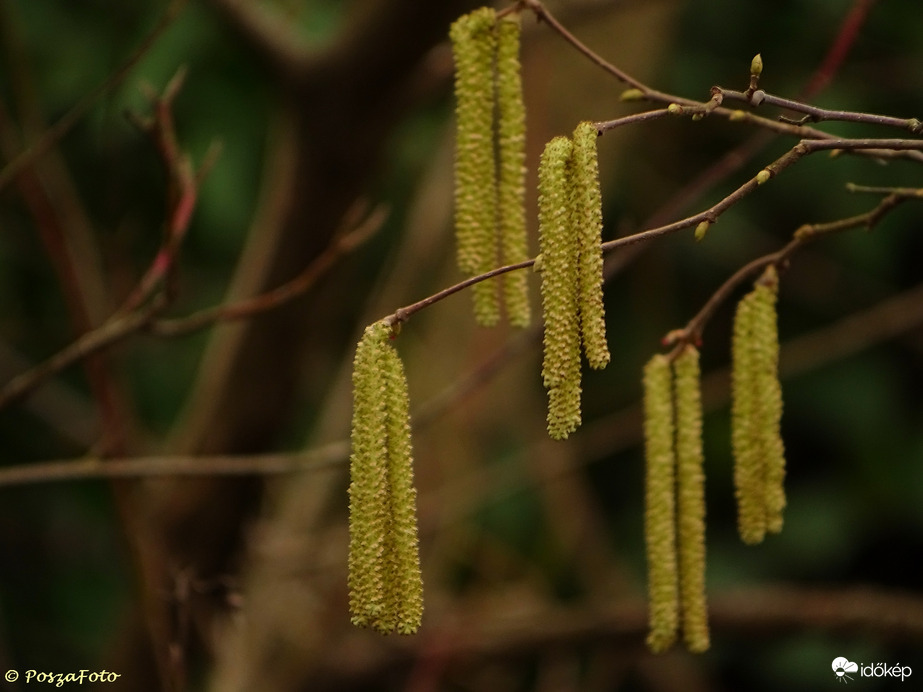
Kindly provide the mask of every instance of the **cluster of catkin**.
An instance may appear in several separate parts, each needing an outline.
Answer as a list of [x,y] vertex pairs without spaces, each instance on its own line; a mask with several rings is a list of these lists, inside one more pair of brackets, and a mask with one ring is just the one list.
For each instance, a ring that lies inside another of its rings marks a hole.
[[[709,645],[705,588],[704,485],[699,356],[696,347],[686,343],[673,357],[657,354],[647,363],[643,374],[646,460],[645,535],[647,550],[650,620],[649,647],[656,652],[664,651],[674,643],[681,620],[685,642],[690,651],[704,651]],[[776,308],[778,277],[775,267],[769,265],[750,292],[740,300],[735,316],[732,344],[732,445],[739,534],[746,544],[761,543],[766,533],[780,532],[783,524],[785,462],[780,427],[782,400],[778,372],[779,349]]]
[[[525,186],[525,111],[523,102],[519,60],[520,22],[516,13],[498,19],[493,8],[484,7],[461,17],[452,24],[450,34],[455,62],[455,85],[457,125],[455,159],[455,220],[458,266],[468,275],[481,275],[501,265],[522,262],[529,258],[524,206]],[[529,326],[530,320],[527,276],[520,272],[509,272],[502,277],[505,308],[510,323],[519,327]],[[475,317],[479,324],[490,327],[500,320],[499,283],[493,278],[473,286]]]
[[675,642],[681,619],[686,647],[693,652],[704,652],[710,644],[705,589],[705,513],[699,354],[694,346],[686,344],[672,362],[669,356],[657,354],[645,366],[643,376],[644,397],[646,470],[645,491],[645,537],[647,552],[650,629],[647,644],[655,653],[667,650]]
[[738,508],[738,527],[741,538],[747,544],[761,543],[767,533],[781,532],[786,501],[784,489],[785,467],[784,447],[780,432],[782,398],[778,372],[779,348],[776,305],[778,288],[778,277],[775,267],[769,266],[757,281],[752,291],[740,300],[735,315],[732,342],[732,447],[735,459],[734,479]]
[[352,422],[349,499],[349,574],[350,610],[354,624],[387,633],[396,631],[403,634],[415,633],[420,625],[423,607],[416,515],[416,491],[414,487],[407,384],[402,362],[390,342],[391,328],[381,320],[367,327],[356,349],[353,372],[354,409]]
[[605,368],[609,361],[602,291],[603,267],[601,244],[602,217],[596,145],[597,129],[592,123],[582,122],[575,129],[572,139],[557,137],[548,142],[541,158],[538,180],[540,244],[541,253],[536,265],[542,276],[541,288],[544,328],[543,382],[548,391],[548,432],[553,439],[563,439],[579,427],[581,420],[581,344],[589,365],[595,369]]

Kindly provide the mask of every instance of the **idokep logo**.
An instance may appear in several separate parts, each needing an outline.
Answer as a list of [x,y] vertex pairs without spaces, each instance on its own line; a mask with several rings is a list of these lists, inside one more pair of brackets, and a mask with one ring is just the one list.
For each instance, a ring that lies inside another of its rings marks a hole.
[[858,672],[858,666],[855,662],[851,662],[843,657],[836,657],[832,663],[832,668],[837,677],[837,682],[843,682],[845,683],[853,679],[848,673],[854,673]]
[[892,666],[886,663],[858,664],[843,657],[836,657],[831,664],[838,682],[846,683],[854,679],[849,673],[859,673],[860,677],[870,677],[874,678],[891,677],[903,681],[912,675],[912,669],[908,666],[902,666],[898,664]]

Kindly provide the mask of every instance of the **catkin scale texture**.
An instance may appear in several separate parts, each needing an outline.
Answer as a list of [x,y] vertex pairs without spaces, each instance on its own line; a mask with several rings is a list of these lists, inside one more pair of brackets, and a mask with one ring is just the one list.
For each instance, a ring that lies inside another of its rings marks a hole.
[[650,629],[647,642],[653,652],[662,652],[671,647],[676,638],[679,620],[678,569],[676,547],[674,429],[671,364],[667,357],[659,354],[652,357],[645,367],[643,375],[644,401],[644,427],[646,464],[645,487],[645,539],[647,554]]
[[735,317],[732,344],[732,446],[735,460],[734,477],[738,508],[738,526],[742,541],[751,544],[762,542],[767,532],[779,532],[782,527],[782,514],[785,504],[784,482],[785,472],[784,446],[780,432],[782,405],[781,388],[778,377],[778,340],[776,306],[778,278],[774,267],[770,266],[756,283],[754,289],[740,300]]
[[[474,275],[488,271],[497,265],[498,257],[497,220],[497,176],[493,134],[494,112],[494,65],[497,41],[494,29],[496,15],[493,9],[484,7],[461,17],[452,24],[450,33],[455,63],[456,130],[455,165],[455,219],[458,265],[463,272]],[[479,323],[490,326],[499,320],[498,282],[491,280],[473,286],[475,314]]]
[[416,493],[414,489],[407,384],[402,364],[390,341],[390,327],[378,321],[366,329],[356,351],[353,373],[354,402],[350,460],[349,573],[350,610],[354,624],[387,633],[393,631],[408,634],[418,630],[422,615],[422,580],[419,561],[416,514]]
[[[502,263],[507,264],[519,263],[529,258],[525,213],[525,109],[523,100],[519,54],[521,28],[518,14],[500,19],[497,24],[496,90],[498,121],[497,127],[499,168],[498,195]],[[509,320],[513,326],[526,327],[531,321],[528,291],[528,275],[523,272],[509,272],[503,276],[504,300]]]
[[710,643],[705,586],[705,537],[704,456],[702,446],[702,414],[699,353],[695,346],[687,345],[673,362],[675,400],[677,485],[677,518],[681,608],[684,639],[689,650],[695,652],[708,650]]
[[564,137],[556,137],[547,144],[541,158],[538,184],[540,241],[542,261],[541,282],[544,328],[544,351],[542,375],[549,399],[548,422],[549,435],[556,439],[564,439],[580,425],[580,341],[577,299],[576,252],[576,240],[571,230],[568,180],[571,163],[572,142]]
[[784,444],[781,435],[782,395],[778,372],[779,348],[776,307],[778,287],[778,279],[775,267],[769,266],[753,290],[756,297],[756,308],[753,320],[753,347],[756,351],[754,369],[757,403],[761,424],[757,426],[757,441],[763,461],[764,473],[764,501],[767,532],[780,533],[783,522],[783,512],[786,502],[784,489],[785,467]]
[[610,357],[606,339],[606,330],[602,288],[603,280],[603,260],[601,248],[602,218],[597,151],[597,129],[591,122],[581,122],[573,133],[573,163],[571,170],[573,178],[570,184],[573,219],[572,223],[578,246],[577,268],[578,280],[578,300],[583,348],[588,362],[593,369],[602,369],[608,364]]

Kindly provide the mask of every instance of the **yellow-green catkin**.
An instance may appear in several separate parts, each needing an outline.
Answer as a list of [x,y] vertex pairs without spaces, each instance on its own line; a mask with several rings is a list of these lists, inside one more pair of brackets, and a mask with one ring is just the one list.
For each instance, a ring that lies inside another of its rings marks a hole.
[[354,624],[384,632],[413,633],[418,629],[422,615],[422,584],[418,551],[415,501],[406,378],[399,357],[390,343],[390,326],[378,321],[366,329],[356,351],[353,374],[354,401],[349,495],[350,503],[349,587],[351,616]]
[[666,356],[657,353],[646,365],[643,372],[645,453],[646,459],[645,505],[645,536],[647,559],[649,602],[649,633],[646,643],[653,652],[662,652],[668,649],[676,640],[679,618],[678,568],[676,548],[674,427],[671,364]]
[[[499,178],[498,183],[499,222],[503,264],[515,264],[529,258],[525,213],[525,111],[521,81],[520,48],[520,22],[518,13],[500,19],[497,24],[496,84],[498,123],[497,129],[498,137]],[[513,326],[526,327],[532,322],[528,291],[528,274],[518,271],[503,275],[504,298],[508,319]]]
[[385,605],[389,617],[384,631],[395,630],[402,634],[413,634],[420,626],[423,609],[422,591],[423,587],[419,556],[416,508],[416,490],[413,483],[413,460],[412,455],[408,387],[403,365],[395,349],[387,344],[383,359],[382,376],[384,381],[387,418],[386,424],[388,455],[388,475],[390,510],[390,525],[385,546],[385,568],[388,573],[385,580]]
[[573,132],[573,145],[572,178],[570,182],[574,215],[573,223],[578,245],[577,271],[578,275],[578,302],[583,348],[589,365],[595,369],[602,369],[608,364],[610,357],[606,339],[606,329],[602,287],[603,283],[603,259],[601,245],[602,215],[597,152],[598,129],[590,122],[581,122]]
[[738,532],[744,543],[755,544],[763,541],[766,531],[765,494],[765,472],[757,430],[760,424],[756,398],[755,353],[753,346],[753,328],[756,298],[753,292],[739,300],[734,319],[732,341],[732,449],[734,457],[734,481],[738,512]]
[[570,191],[568,182],[573,144],[566,137],[556,137],[547,144],[541,158],[538,175],[540,248],[542,259],[541,282],[544,328],[544,351],[542,377],[549,396],[548,427],[550,436],[555,439],[564,439],[579,426],[581,421],[580,400],[580,340],[577,298],[576,240],[571,228],[571,208],[568,198]]
[[783,512],[786,502],[784,487],[785,471],[785,461],[784,444],[781,436],[782,394],[778,373],[779,349],[777,322],[777,309],[778,277],[775,267],[769,266],[757,283],[753,293],[757,296],[753,321],[753,346],[756,351],[754,368],[756,404],[762,423],[757,429],[759,445],[764,462],[766,530],[771,533],[780,533],[783,523]]
[[[483,7],[461,17],[451,25],[450,34],[455,62],[456,130],[455,171],[455,221],[458,265],[463,272],[474,275],[483,273],[495,267],[498,260],[497,215],[497,176],[493,134],[494,112],[494,65],[497,41],[495,32],[496,14],[492,8]],[[495,324],[499,319],[498,283],[491,279],[473,286],[476,320],[483,325]]]
[[693,652],[702,652],[708,649],[710,644],[705,585],[705,513],[702,435],[702,414],[699,353],[693,345],[687,345],[673,362],[675,402],[675,444],[677,471],[677,509],[680,597],[684,638],[687,648]]
[[778,377],[778,341],[776,303],[778,277],[775,268],[770,266],[756,283],[754,289],[740,300],[735,317],[732,346],[732,444],[735,460],[734,478],[738,505],[738,526],[742,541],[751,544],[762,542],[766,532],[780,532],[783,523],[782,514],[785,504],[784,482],[785,472],[784,447],[780,432],[782,405],[781,388]]
[[367,327],[355,353],[353,372],[353,417],[352,421],[349,499],[350,516],[349,575],[350,610],[354,625],[372,627],[380,618],[384,609],[384,574],[379,561],[384,552],[389,520],[387,465],[387,417],[383,383],[379,377],[388,333],[387,327],[379,322]]

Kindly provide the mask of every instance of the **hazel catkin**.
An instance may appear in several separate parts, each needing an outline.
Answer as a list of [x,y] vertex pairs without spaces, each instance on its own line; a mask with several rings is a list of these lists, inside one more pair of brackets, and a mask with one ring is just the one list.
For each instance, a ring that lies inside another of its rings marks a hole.
[[578,246],[577,270],[578,278],[578,303],[582,343],[587,360],[593,369],[602,369],[608,364],[610,357],[606,339],[606,329],[602,287],[603,283],[603,261],[601,245],[602,213],[597,154],[597,128],[591,122],[581,122],[573,132],[573,160],[570,184],[574,217],[572,223]]
[[644,398],[643,403],[646,468],[645,481],[645,537],[647,560],[649,603],[649,633],[646,643],[653,652],[664,652],[675,642],[679,620],[678,566],[676,549],[674,423],[671,365],[667,356],[657,354],[650,359],[644,368],[643,379]]
[[416,492],[413,486],[412,454],[406,377],[399,357],[390,343],[390,327],[383,322],[377,322],[366,329],[357,347],[353,372],[354,403],[351,442],[349,501],[349,599],[352,622],[358,626],[371,627],[383,633],[395,631],[408,634],[418,630],[422,614],[422,581],[419,563],[416,517]]
[[740,300],[735,316],[732,341],[732,447],[734,455],[734,478],[738,509],[738,527],[742,541],[751,544],[762,542],[766,532],[779,532],[782,527],[782,514],[785,504],[784,482],[785,470],[784,447],[780,432],[782,405],[781,388],[778,378],[778,341],[776,309],[778,278],[775,268],[770,266],[756,283],[754,289]]
[[[519,54],[521,29],[518,13],[501,18],[497,24],[496,83],[497,117],[497,146],[499,165],[498,191],[500,244],[503,264],[512,264],[524,261],[529,257],[525,213],[525,109],[523,99]],[[515,327],[527,327],[531,321],[528,288],[528,275],[522,272],[508,272],[503,277],[504,301],[509,321]]]
[[680,596],[684,641],[691,652],[707,651],[710,643],[705,588],[705,539],[704,456],[702,446],[702,414],[699,353],[693,345],[686,345],[673,362],[675,401],[675,440],[677,472],[677,512]]
[[[492,8],[483,7],[461,17],[451,25],[450,34],[455,64],[456,128],[455,163],[455,223],[458,265],[463,272],[474,275],[486,272],[496,266],[498,258],[497,217],[497,177],[493,134],[494,112],[494,65],[497,39],[494,30],[497,15]],[[475,284],[473,291],[476,320],[483,325],[495,324],[499,319],[498,284],[494,279]]]
[[571,231],[568,180],[572,149],[572,142],[564,137],[556,137],[547,144],[540,160],[538,185],[539,199],[539,229],[542,261],[541,282],[544,328],[544,349],[542,377],[549,396],[548,427],[550,436],[555,439],[564,439],[580,425],[580,343],[576,277],[576,239]]

